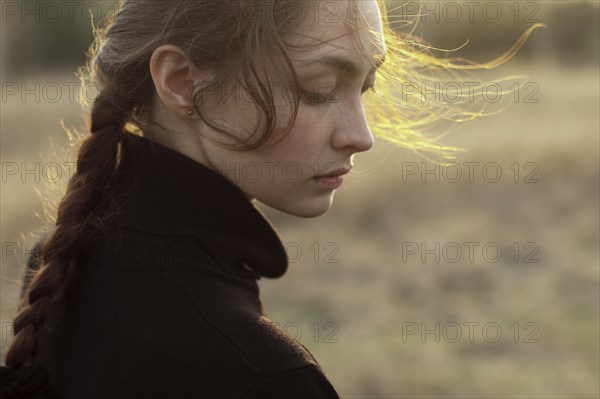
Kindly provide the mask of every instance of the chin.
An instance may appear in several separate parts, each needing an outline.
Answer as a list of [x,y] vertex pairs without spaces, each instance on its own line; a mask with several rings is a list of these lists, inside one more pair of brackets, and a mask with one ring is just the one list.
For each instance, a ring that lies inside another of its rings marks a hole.
[[326,213],[331,208],[332,204],[333,196],[329,196],[326,198],[320,198],[311,200],[307,199],[304,200],[300,199],[292,204],[284,207],[277,207],[278,210],[294,216],[305,218],[312,218],[320,216]]

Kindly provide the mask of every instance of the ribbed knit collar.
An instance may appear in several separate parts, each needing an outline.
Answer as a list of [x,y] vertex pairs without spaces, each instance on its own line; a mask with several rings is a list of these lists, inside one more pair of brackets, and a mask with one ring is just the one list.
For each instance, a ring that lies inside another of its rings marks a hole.
[[287,255],[280,239],[273,226],[234,183],[206,166],[183,154],[144,137],[127,134],[122,147],[121,162],[118,174],[119,187],[125,188],[125,199],[119,217],[119,224],[134,229],[161,235],[190,235],[198,238],[222,262],[242,268],[244,263],[252,269],[255,278],[265,277],[276,278],[284,274],[288,265]]

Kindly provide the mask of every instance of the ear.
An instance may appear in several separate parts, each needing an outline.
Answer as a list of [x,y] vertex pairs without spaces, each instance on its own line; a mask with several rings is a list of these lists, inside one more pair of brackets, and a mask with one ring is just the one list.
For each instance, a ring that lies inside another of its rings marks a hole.
[[156,91],[161,101],[173,112],[185,118],[189,118],[187,111],[193,109],[193,83],[201,79],[201,72],[178,46],[171,45],[162,45],[154,50],[150,60],[149,67]]

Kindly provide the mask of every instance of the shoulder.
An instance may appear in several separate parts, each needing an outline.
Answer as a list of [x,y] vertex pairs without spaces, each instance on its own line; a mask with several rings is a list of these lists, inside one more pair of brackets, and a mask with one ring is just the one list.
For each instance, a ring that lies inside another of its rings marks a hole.
[[318,367],[311,365],[303,367],[284,371],[264,378],[260,383],[244,396],[244,399],[272,399],[284,397],[290,399],[302,399],[306,398],[319,399],[339,399],[339,395],[335,389]]

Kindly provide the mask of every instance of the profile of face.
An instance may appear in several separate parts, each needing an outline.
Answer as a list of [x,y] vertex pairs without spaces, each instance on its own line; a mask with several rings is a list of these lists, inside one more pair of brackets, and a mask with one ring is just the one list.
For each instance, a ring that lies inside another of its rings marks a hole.
[[[238,151],[224,148],[210,140],[223,141],[224,137],[205,124],[197,115],[187,115],[193,104],[191,93],[192,83],[205,78],[178,47],[167,45],[161,46],[154,51],[150,64],[150,69],[157,93],[152,113],[153,119],[169,129],[168,133],[147,131],[146,136],[174,149],[222,174],[240,188],[249,199],[256,199],[277,210],[300,217],[316,217],[330,209],[336,188],[340,185],[340,178],[317,178],[323,175],[348,172],[352,166],[354,154],[368,150],[374,145],[373,137],[368,125],[364,107],[364,92],[374,85],[376,70],[385,56],[385,47],[381,16],[376,0],[359,0],[358,4],[368,21],[368,26],[359,27],[358,36],[367,54],[358,51],[344,18],[305,18],[297,32],[286,38],[286,42],[296,45],[310,46],[289,54],[298,75],[300,87],[303,92],[295,122],[290,132],[284,136],[273,134],[265,144],[254,150]],[[243,138],[250,135],[259,121],[256,106],[239,95],[230,95],[224,101],[222,96],[218,99],[200,105],[211,104],[209,115],[212,121],[236,133]],[[287,123],[290,114],[289,82],[277,81],[277,76],[266,76],[273,90],[276,109],[277,125]],[[343,16],[349,1],[321,2],[321,14],[331,13],[331,4],[336,3],[336,14]]]

